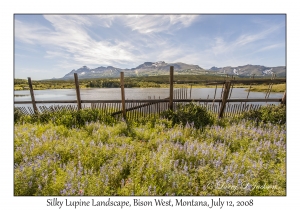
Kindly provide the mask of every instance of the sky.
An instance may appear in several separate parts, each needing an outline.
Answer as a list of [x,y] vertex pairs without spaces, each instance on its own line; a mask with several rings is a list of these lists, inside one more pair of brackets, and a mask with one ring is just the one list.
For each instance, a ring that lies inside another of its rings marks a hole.
[[196,15],[192,14],[164,15],[127,14],[119,15],[73,15],[67,14],[61,15],[14,14],[14,77],[25,79],[29,77],[36,80],[40,79],[61,78],[72,70],[85,66],[92,68],[103,66],[112,66],[120,68],[133,68],[145,62],[165,61],[167,63],[180,62],[198,65],[203,68],[208,69],[214,66],[218,67],[235,66],[250,64],[271,67],[286,65],[286,14],[267,14],[263,15],[251,14],[233,14],[229,15],[211,14]]

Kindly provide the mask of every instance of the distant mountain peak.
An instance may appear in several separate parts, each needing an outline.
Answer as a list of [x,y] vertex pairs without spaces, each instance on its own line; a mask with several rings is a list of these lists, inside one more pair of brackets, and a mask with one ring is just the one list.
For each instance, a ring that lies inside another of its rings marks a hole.
[[[86,66],[83,66],[77,70],[73,70],[64,76],[62,79],[68,79],[73,78],[73,74],[76,72],[82,78],[99,78],[118,77],[120,76],[120,72],[124,72],[126,76],[151,76],[164,75],[169,74],[170,66],[174,66],[174,70],[175,74],[200,74],[205,72],[205,70],[197,65],[182,63],[183,62],[167,63],[164,61],[159,61],[155,62],[145,62],[141,64],[134,68],[128,69],[124,69],[111,66],[104,67],[102,66],[92,69]],[[272,67],[267,67],[260,65],[256,65],[246,64],[248,65],[233,67],[229,66],[223,67],[218,67],[214,66],[209,69],[213,74],[227,75],[251,76],[255,74],[257,76],[263,76],[268,75],[275,74],[280,77],[282,76],[285,77],[286,73],[286,66]]]
[[259,76],[263,76],[275,74],[280,77],[282,76],[285,77],[286,75],[286,68],[285,66],[271,67],[267,67],[262,65],[258,65],[246,64],[248,65],[232,67],[231,66],[221,67],[216,67],[214,66],[209,69],[209,70],[214,72],[215,73],[233,75],[246,76],[250,76],[254,75]]
[[204,71],[205,70],[197,65],[186,64],[181,62],[171,63],[167,63],[164,61],[158,61],[156,62],[145,62],[134,68],[128,69],[123,69],[111,66],[103,67],[103,66],[92,69],[91,69],[86,66],[84,66],[76,70],[73,70],[64,76],[63,79],[71,78],[73,77],[73,73],[75,72],[79,74],[81,78],[95,78],[116,77],[120,77],[119,73],[122,71],[124,72],[126,76],[158,75],[165,74],[169,73],[170,66],[174,66],[175,71],[179,71],[191,69],[192,70],[200,70]]

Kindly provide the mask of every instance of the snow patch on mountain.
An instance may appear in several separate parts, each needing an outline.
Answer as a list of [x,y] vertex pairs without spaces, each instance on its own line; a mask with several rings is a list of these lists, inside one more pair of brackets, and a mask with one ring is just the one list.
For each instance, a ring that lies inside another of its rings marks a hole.
[[240,75],[239,74],[240,69],[236,70],[238,69],[233,69],[233,73],[236,75]]
[[165,64],[165,62],[163,61],[159,61],[154,63],[151,65],[157,67]]
[[273,68],[265,70],[264,69],[263,74],[268,75],[269,74],[273,74],[274,72],[273,73],[272,69]]

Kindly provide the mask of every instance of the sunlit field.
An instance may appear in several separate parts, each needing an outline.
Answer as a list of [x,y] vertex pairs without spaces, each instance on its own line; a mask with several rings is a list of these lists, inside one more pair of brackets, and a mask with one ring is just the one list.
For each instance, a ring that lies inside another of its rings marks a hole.
[[[180,116],[175,113],[170,118],[170,113],[156,119],[142,120],[137,122],[111,119],[107,116],[97,119],[85,114],[78,122],[85,122],[72,125],[58,119],[55,113],[47,117],[34,119],[27,116],[21,116],[15,113],[14,140],[14,195],[45,195],[49,196],[60,195],[111,195],[158,195],[162,196],[203,195],[286,195],[286,123],[282,116],[285,112],[285,107],[274,108],[248,113],[238,117],[219,120],[210,115],[207,125],[196,122],[200,120],[195,115],[192,122],[181,120]],[[270,109],[274,114],[266,116]],[[59,119],[65,119],[61,114]]]

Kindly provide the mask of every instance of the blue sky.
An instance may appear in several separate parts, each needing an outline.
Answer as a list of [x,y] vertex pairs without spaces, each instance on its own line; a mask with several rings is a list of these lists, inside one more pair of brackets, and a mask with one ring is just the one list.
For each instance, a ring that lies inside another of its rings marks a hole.
[[62,77],[73,69],[77,69],[84,65],[93,68],[101,66],[112,66],[122,68],[133,68],[146,61],[182,62],[190,64],[196,64],[204,68],[244,65],[248,64],[263,65],[270,67],[286,65],[286,15],[244,15],[148,15],[20,15],[14,14],[14,22],[15,78],[49,79],[54,77],[58,78]]

